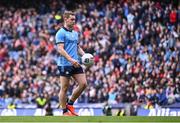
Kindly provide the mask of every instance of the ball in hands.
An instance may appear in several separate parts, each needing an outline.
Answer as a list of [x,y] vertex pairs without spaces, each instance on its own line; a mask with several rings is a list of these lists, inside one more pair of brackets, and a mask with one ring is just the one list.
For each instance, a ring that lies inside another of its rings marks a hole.
[[85,53],[81,58],[83,64],[88,67],[93,65],[94,64],[94,60],[93,55],[89,53]]

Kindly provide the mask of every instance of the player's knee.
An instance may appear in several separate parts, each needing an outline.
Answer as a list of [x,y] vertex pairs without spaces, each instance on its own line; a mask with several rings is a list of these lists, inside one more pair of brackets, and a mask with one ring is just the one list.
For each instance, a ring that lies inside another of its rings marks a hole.
[[87,87],[87,83],[85,82],[86,83],[82,83],[81,82],[80,87],[84,89]]
[[68,91],[68,87],[65,87],[61,88],[61,91],[66,92]]

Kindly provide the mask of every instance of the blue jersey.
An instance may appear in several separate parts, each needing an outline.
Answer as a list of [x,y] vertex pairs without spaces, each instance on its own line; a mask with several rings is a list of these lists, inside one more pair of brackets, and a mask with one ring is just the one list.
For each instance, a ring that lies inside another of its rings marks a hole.
[[[60,43],[64,43],[64,48],[65,50],[71,57],[79,62],[78,49],[78,33],[72,30],[73,31],[70,31],[67,29],[63,27],[63,28],[60,29],[56,34],[56,45]],[[57,62],[56,60],[58,66],[73,66],[64,56],[60,55],[57,60]]]

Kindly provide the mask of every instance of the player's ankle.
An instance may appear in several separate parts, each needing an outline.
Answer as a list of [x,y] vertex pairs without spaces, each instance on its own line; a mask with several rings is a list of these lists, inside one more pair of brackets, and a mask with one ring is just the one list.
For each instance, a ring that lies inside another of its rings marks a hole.
[[74,103],[74,101],[70,100],[68,101],[68,105],[73,105]]
[[65,109],[61,109],[63,110],[63,114],[69,111],[68,110],[66,107]]

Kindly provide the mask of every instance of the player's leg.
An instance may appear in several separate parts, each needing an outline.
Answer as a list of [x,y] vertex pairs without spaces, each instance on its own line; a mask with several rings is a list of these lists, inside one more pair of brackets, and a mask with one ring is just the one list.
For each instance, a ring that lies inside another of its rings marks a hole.
[[63,115],[64,114],[68,113],[68,110],[66,106],[67,94],[66,96],[69,86],[69,82],[70,78],[65,76],[60,76],[61,90],[60,88],[59,99],[60,105],[63,111]]
[[78,85],[73,92],[73,93],[70,99],[71,101],[75,101],[81,94],[85,89],[87,87],[87,83],[86,76],[83,72],[82,74],[74,74],[73,77],[78,84]]
[[71,111],[72,114],[77,115],[75,112],[73,105],[75,101],[81,94],[83,92],[87,85],[87,82],[86,77],[84,73],[80,73],[82,74],[74,74],[73,77],[78,84],[78,85],[73,92],[73,93],[69,101],[68,102],[67,108]]
[[67,99],[67,95],[66,95],[70,84],[69,84],[72,68],[73,67],[68,67],[62,66],[64,67],[58,67],[58,68],[60,72],[60,77],[61,87],[59,95],[59,99],[60,105],[63,111],[63,115],[68,116],[74,116],[67,108],[66,103]]

